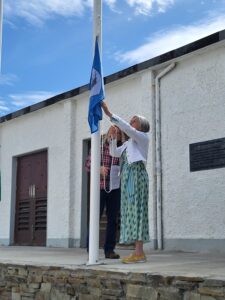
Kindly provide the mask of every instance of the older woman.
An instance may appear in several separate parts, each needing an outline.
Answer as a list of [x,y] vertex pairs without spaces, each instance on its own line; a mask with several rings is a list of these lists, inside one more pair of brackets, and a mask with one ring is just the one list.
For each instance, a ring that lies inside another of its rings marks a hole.
[[121,157],[122,161],[121,166],[121,220],[120,243],[135,243],[135,251],[129,257],[125,257],[122,261],[124,263],[138,263],[147,261],[143,249],[143,243],[148,242],[149,238],[148,211],[148,198],[149,192],[148,188],[149,184],[148,176],[145,165],[147,158],[149,142],[149,137],[147,132],[149,132],[150,128],[149,122],[143,117],[139,116],[135,116],[131,119],[130,124],[110,112],[104,101],[102,107],[106,115],[110,118],[112,122],[128,135],[129,139],[121,146],[117,148],[116,136],[116,132],[112,132],[111,136],[112,138],[110,149],[111,155],[115,157]]

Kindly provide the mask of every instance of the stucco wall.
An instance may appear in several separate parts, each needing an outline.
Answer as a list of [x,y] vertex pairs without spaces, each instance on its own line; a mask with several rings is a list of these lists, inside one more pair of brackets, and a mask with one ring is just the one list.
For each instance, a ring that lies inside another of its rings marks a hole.
[[[87,113],[90,93],[86,92],[78,96],[48,107],[1,124],[1,150],[2,164],[1,168],[3,173],[2,184],[3,188],[2,193],[2,200],[0,204],[0,243],[7,245],[13,242],[15,206],[15,195],[16,161],[15,157],[44,149],[48,149],[48,208],[47,231],[47,246],[80,246],[81,233],[82,227],[87,225],[81,220],[82,212],[82,207],[86,210],[86,204],[82,206],[82,201],[87,201],[83,197],[83,189],[86,187],[82,181],[84,169],[84,165],[85,157],[82,157],[84,140],[90,139],[90,132],[87,121]],[[112,111],[118,114],[128,120],[136,113],[144,115],[151,121],[151,72],[143,72],[115,82],[106,86],[106,91],[107,101]],[[111,124],[104,119],[101,123],[101,133],[105,133]],[[150,160],[148,166],[150,174],[151,173],[151,155],[149,155]],[[152,223],[152,211],[150,207],[149,214]],[[150,206],[153,201],[150,199]],[[150,225],[151,230],[154,227]]]
[[37,111],[12,120],[1,125],[1,154],[2,162],[1,166],[2,174],[2,200],[0,203],[0,243],[7,244],[13,242],[14,221],[15,209],[15,186],[12,186],[13,179],[15,182],[16,170],[15,157],[43,149],[47,149],[48,153],[48,213],[47,228],[48,244],[67,246],[68,242],[68,233],[69,231],[68,222],[69,202],[66,197],[68,184],[68,165],[66,166],[64,162],[67,149],[67,137],[65,134],[67,128],[65,108],[66,103],[60,103]]
[[[106,85],[106,100],[112,112],[119,115],[128,121],[133,115],[138,114],[146,116],[151,123],[152,114],[151,101],[152,94],[151,81],[151,72],[146,71],[141,73],[130,76],[110,84]],[[75,196],[76,200],[74,203],[74,219],[70,221],[74,223],[71,228],[72,232],[71,234],[75,240],[79,240],[81,229],[80,227],[82,223],[81,218],[81,201],[86,201],[82,197],[82,172],[85,172],[83,162],[85,158],[81,158],[83,143],[84,140],[90,138],[90,132],[87,121],[87,110],[89,99],[88,93],[85,93],[73,100],[76,106],[75,113],[75,128],[77,129],[76,133],[74,132],[75,145],[74,158],[74,175],[76,179],[74,183]],[[150,207],[149,211],[150,219],[150,234],[153,239],[153,224],[152,212],[153,214],[152,205],[153,201],[151,192],[149,201]],[[104,118],[101,124],[101,133],[105,133],[111,124]],[[152,148],[150,143],[148,168],[149,174],[152,175],[152,162],[151,164],[152,156]],[[152,179],[150,175],[150,180],[152,185]]]
[[[225,204],[224,200],[225,188],[224,182],[225,168],[205,171],[190,172],[189,163],[189,144],[224,137],[225,127],[225,107],[224,103],[225,87],[224,83],[225,73],[225,53],[222,44],[217,47],[210,47],[186,57],[179,58],[175,68],[171,72],[161,79],[160,88],[162,133],[162,170],[163,232],[165,249],[194,250],[225,249]],[[47,246],[80,246],[80,240],[84,234],[86,223],[82,221],[86,207],[86,197],[84,192],[86,188],[84,162],[84,142],[91,137],[87,121],[87,112],[90,93],[86,92],[80,95],[3,123],[0,127],[2,186],[2,200],[0,204],[0,243],[7,245],[13,242],[15,206],[15,197],[16,161],[15,157],[43,149],[48,149],[48,203]],[[154,131],[154,76],[157,72],[149,69],[131,75],[106,85],[106,100],[112,112],[128,120],[136,113],[147,117]],[[147,167],[149,174],[150,185],[149,206],[149,222],[151,242],[147,247],[153,248],[156,240],[156,231],[154,219],[155,203],[154,205],[155,183],[154,169],[155,165],[154,149],[155,145],[154,134],[150,133],[150,140],[149,157]],[[111,124],[104,119],[101,123],[101,133],[105,133]]]
[[225,168],[204,171],[190,172],[189,165],[189,144],[214,139],[225,137],[225,87],[224,83],[225,73],[225,50],[223,46],[180,61],[172,72],[162,79],[161,86],[162,140],[163,184],[163,211],[165,248],[198,250],[199,246],[203,250],[224,247],[225,229],[225,197]]

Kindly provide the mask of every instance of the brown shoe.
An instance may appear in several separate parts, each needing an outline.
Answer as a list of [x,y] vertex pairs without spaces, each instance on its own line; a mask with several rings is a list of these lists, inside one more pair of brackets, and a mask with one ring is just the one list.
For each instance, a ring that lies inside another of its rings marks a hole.
[[112,259],[119,259],[120,257],[121,256],[113,251],[109,251],[111,252],[106,252],[105,254],[105,258]]

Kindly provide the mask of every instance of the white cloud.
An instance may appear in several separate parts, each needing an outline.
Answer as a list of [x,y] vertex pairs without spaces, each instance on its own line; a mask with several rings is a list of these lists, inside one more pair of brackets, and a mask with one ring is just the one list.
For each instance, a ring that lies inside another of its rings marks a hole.
[[8,106],[5,102],[5,100],[4,102],[0,96],[0,114],[2,115],[10,111],[9,107]]
[[63,0],[65,1],[59,0],[28,0],[30,1],[24,0],[8,0],[5,4],[5,11],[6,15],[11,16],[18,16],[26,19],[30,23],[37,25],[41,25],[45,20],[50,18],[55,15],[65,16],[81,16],[84,12],[86,8],[91,6],[91,0]]
[[151,13],[153,9],[153,5],[155,5],[159,13],[160,12],[165,12],[168,7],[173,4],[175,0],[126,0],[127,4],[135,9],[135,13],[139,15],[139,14],[148,15]]
[[5,105],[0,105],[0,113],[3,114],[1,113],[6,113],[10,111],[9,107],[8,107]]
[[[47,20],[55,16],[61,16],[65,17],[76,16],[83,16],[87,8],[93,8],[93,0],[30,0],[6,0],[5,3],[5,14],[9,17],[14,16],[23,18],[27,20],[31,24],[40,26]],[[124,0],[127,4],[129,6],[135,10],[135,14],[149,15],[153,9],[153,5],[155,5],[159,12],[164,12],[166,8],[173,4],[175,0]],[[104,3],[109,6],[109,8],[115,12],[119,13],[118,8],[122,1],[112,0],[104,0]]]
[[3,100],[3,97],[0,97],[0,114],[1,116],[11,112],[19,109],[36,103],[45,100],[54,96],[59,93],[55,93],[46,91],[33,91],[29,92],[16,94],[11,94],[4,98]]
[[225,27],[225,15],[223,14],[216,17],[211,17],[189,26],[181,26],[172,30],[168,31],[161,31],[154,34],[150,37],[146,43],[136,49],[130,51],[124,52],[118,52],[114,55],[116,60],[122,63],[129,63],[131,64],[140,62],[151,58],[166,52],[170,51],[187,44],[211,34],[224,29]]
[[172,5],[173,5],[175,0],[156,0],[157,5],[158,7],[158,11],[161,12],[165,12],[168,7]]
[[[93,0],[42,0],[8,0],[5,4],[5,12],[7,16],[14,16],[21,17],[25,19],[30,23],[34,25],[43,25],[44,21],[56,16],[70,17],[71,16],[82,16],[87,8],[93,8]],[[105,3],[113,10],[117,0],[104,0]]]
[[148,15],[150,12],[152,8],[153,0],[127,0],[128,5],[135,8],[135,13],[137,14],[141,14]]
[[115,3],[116,5],[116,0],[105,0],[105,3],[112,9],[114,9]]
[[12,74],[0,74],[0,85],[13,85],[15,81],[16,82],[18,79],[18,77],[16,75]]
[[19,94],[10,94],[9,97],[11,101],[11,104],[19,108],[31,105],[35,103],[39,102],[52,97],[58,93],[49,92],[45,91],[30,91],[32,92],[28,92]]

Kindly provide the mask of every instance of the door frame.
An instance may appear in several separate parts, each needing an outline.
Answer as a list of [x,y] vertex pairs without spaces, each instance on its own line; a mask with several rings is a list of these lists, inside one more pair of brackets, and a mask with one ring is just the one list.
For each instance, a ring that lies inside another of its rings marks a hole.
[[15,223],[16,205],[16,192],[17,174],[17,158],[18,157],[14,156],[12,158],[12,164],[11,183],[11,200],[10,219],[10,232],[9,241],[9,245],[14,245],[14,237]]
[[88,219],[89,217],[87,212],[88,200],[88,177],[87,173],[85,169],[85,162],[87,157],[89,153],[89,149],[91,140],[89,137],[89,139],[85,139],[83,140],[82,153],[82,183],[81,200],[82,198],[81,205],[81,216],[80,245],[81,248],[86,248],[87,244],[88,223]]
[[[48,147],[44,147],[46,148],[42,148],[27,152],[17,155],[12,157],[12,167],[11,186],[11,200],[10,219],[10,244],[8,245],[15,245],[15,225],[16,205],[16,201],[17,179],[18,159],[19,158],[25,156],[34,154],[45,151],[47,152],[47,204],[48,202],[48,173],[49,175],[48,164],[49,159],[48,155],[49,155]],[[47,245],[47,234],[48,228],[46,228],[46,247]],[[48,208],[47,210],[47,221],[48,219]],[[48,221],[46,225],[47,227],[48,225]]]

